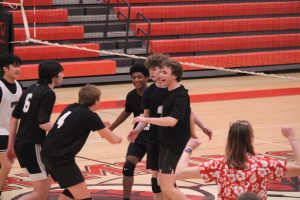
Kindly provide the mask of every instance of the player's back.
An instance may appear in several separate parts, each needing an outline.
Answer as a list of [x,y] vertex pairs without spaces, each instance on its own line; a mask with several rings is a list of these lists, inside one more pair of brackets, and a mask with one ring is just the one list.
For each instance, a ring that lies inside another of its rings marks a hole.
[[30,142],[38,144],[42,143],[44,139],[45,135],[45,131],[38,126],[40,125],[49,122],[53,106],[55,102],[55,93],[45,84],[36,84],[31,86],[24,92],[15,108],[13,113],[13,117],[20,119],[20,124],[17,135],[17,139],[21,139]]

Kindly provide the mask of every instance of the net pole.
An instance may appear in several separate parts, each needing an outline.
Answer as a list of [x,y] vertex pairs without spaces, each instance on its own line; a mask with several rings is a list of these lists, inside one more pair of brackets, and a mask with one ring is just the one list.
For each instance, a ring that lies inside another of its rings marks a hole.
[[3,1],[4,0],[0,0],[0,13],[2,14],[4,10],[3,9],[3,3],[2,5]]

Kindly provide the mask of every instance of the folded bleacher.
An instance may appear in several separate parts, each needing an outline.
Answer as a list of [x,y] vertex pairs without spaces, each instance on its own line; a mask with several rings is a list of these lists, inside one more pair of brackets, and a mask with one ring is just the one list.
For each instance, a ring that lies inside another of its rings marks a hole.
[[[141,56],[147,56],[147,37],[146,33],[149,25],[141,16],[145,16],[150,23],[149,46],[148,53],[166,53],[176,60],[220,67],[239,68],[255,71],[299,70],[300,32],[300,1],[294,0],[259,0],[255,1],[249,0],[239,1],[229,0],[225,1],[217,0],[127,0],[131,10],[130,21],[130,27],[126,40],[126,27],[128,22],[125,18],[128,14],[128,6],[121,0],[110,0],[107,6],[107,0],[100,1],[96,0],[26,0],[24,4],[31,37],[41,40],[60,44],[75,45],[82,49],[87,48],[91,51],[82,51],[78,49],[29,43],[21,44],[16,42],[15,51],[24,61],[24,75],[20,79],[26,81],[36,80],[36,75],[30,76],[30,71],[36,71],[37,63],[46,59],[55,59],[61,61],[66,68],[66,76],[70,79],[69,83],[80,84],[82,80],[86,81],[88,77],[94,77],[91,82],[107,82],[128,80],[128,69],[134,62],[143,62],[142,58],[138,59],[108,54],[99,54],[98,50],[104,50]],[[26,40],[21,10],[5,7],[13,13],[14,19],[14,41],[22,41]],[[201,77],[205,69],[200,67],[183,66],[185,70],[194,70],[190,77]],[[19,0],[7,0],[16,4]],[[77,79],[81,76],[85,79]],[[111,10],[107,11],[108,5]],[[222,73],[214,73],[218,75]]]

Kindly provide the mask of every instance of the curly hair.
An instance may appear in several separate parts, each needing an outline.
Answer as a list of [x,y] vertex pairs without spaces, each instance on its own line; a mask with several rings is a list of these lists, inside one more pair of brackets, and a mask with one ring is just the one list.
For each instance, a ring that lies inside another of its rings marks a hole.
[[169,56],[165,54],[157,53],[156,54],[152,54],[149,56],[148,57],[145,62],[145,65],[148,69],[156,67],[161,67],[162,62],[169,59]]

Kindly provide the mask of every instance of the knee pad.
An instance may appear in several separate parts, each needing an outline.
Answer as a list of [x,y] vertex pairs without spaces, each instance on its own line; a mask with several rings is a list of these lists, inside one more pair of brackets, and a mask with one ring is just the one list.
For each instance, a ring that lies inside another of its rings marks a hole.
[[123,171],[122,171],[124,176],[133,176],[134,174],[134,172],[136,165],[129,161],[126,161],[123,167]]
[[80,199],[83,200],[94,200],[91,198],[86,198],[84,199]]
[[151,181],[152,189],[153,193],[161,193],[161,190],[159,184],[158,186],[157,178],[153,177],[152,176]]
[[68,189],[64,189],[63,194],[68,197],[72,199],[74,198],[74,197],[70,191]]

